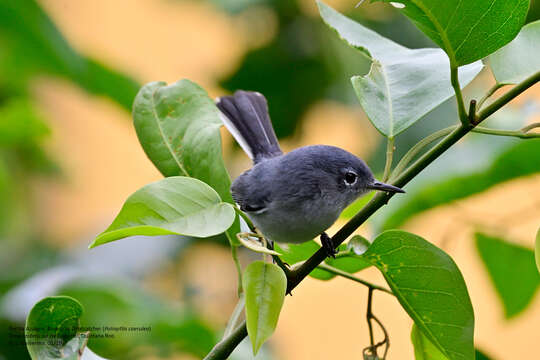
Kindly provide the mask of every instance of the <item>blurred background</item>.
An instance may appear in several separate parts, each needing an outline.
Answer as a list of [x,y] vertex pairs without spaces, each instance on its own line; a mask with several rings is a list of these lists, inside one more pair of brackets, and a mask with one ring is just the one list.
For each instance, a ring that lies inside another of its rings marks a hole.
[[[186,77],[202,85],[213,98],[239,89],[258,90],[268,98],[270,113],[284,150],[316,143],[338,145],[366,159],[375,172],[383,171],[385,143],[359,107],[348,78],[369,71],[368,62],[321,23],[314,0],[38,0],[0,0],[0,359],[28,359],[25,347],[7,345],[9,325],[22,325],[31,306],[46,295],[65,294],[75,297],[86,307],[82,325],[152,326],[152,332],[136,336],[120,333],[113,339],[90,339],[89,346],[101,356],[112,359],[201,359],[218,339],[236,302],[236,273],[224,238],[198,240],[173,236],[124,239],[89,251],[86,246],[111,222],[126,198],[140,187],[161,177],[139,146],[129,115],[132,101],[142,83],[158,80],[173,82]],[[493,359],[540,358],[539,338],[540,300],[536,295],[540,280],[501,270],[514,291],[497,291],[475,246],[474,234],[480,231],[530,253],[540,221],[540,140],[522,140],[471,134],[407,186],[407,198],[396,199],[358,232],[371,239],[399,213],[401,217],[393,223],[436,244],[453,256],[465,277],[476,313],[476,346]],[[369,341],[365,317],[367,289],[344,279],[325,281],[308,278],[286,300],[276,333],[256,359],[360,359]],[[392,6],[378,3],[354,7],[356,1],[326,0],[329,5],[408,48],[435,46]],[[410,338],[411,321],[393,297],[377,293],[373,310],[389,331],[391,343],[388,359],[413,359]],[[540,87],[535,86],[493,117],[490,126],[515,129],[540,120]],[[427,134],[457,122],[452,98],[398,137],[396,144],[398,157]],[[249,159],[223,130],[223,150],[232,179],[250,166]],[[480,97],[495,81],[487,68],[464,91],[467,98]],[[535,165],[524,173],[513,168],[516,153]],[[411,207],[409,200],[422,205],[422,196],[439,197],[438,206]],[[252,359],[250,344],[244,342],[232,358]],[[532,0],[528,22],[540,19],[540,2]],[[381,284],[385,281],[372,269],[363,270],[361,277]],[[240,253],[245,264],[254,258],[247,252]],[[501,263],[513,267],[501,254]],[[336,225],[344,224],[351,210]]]

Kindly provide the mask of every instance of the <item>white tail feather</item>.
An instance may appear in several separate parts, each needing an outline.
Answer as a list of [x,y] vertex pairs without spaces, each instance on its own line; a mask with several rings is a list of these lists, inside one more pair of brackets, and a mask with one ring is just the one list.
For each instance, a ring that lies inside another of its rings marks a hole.
[[[219,110],[220,117],[224,125],[232,135],[250,159],[254,159],[253,153],[246,141],[230,119],[224,114],[220,111]],[[216,102],[220,101],[217,97]]]

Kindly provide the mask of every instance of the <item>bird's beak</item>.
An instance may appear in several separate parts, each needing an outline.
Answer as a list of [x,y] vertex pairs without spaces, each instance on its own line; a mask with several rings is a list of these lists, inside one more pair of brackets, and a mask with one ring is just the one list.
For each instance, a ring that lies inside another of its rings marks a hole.
[[377,181],[376,181],[369,185],[368,184],[368,188],[371,189],[377,190],[394,193],[405,193],[405,191],[398,187],[384,183]]

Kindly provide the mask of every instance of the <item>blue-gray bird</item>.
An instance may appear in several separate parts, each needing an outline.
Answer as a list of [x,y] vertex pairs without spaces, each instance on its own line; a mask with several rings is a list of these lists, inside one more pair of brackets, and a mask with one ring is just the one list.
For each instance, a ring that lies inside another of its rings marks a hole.
[[338,147],[322,145],[305,146],[283,154],[272,126],[265,97],[259,93],[238,90],[231,96],[225,96],[217,99],[216,104],[222,114],[222,121],[242,148],[253,161],[253,167],[243,173],[232,183],[231,190],[234,200],[247,215],[258,229],[267,239],[281,243],[301,243],[311,240],[320,235],[322,245],[329,256],[333,256],[336,252],[331,240],[325,232],[337,219],[342,211],[357,198],[371,190],[404,193],[402,189],[391,185],[376,181],[369,167],[358,157]]

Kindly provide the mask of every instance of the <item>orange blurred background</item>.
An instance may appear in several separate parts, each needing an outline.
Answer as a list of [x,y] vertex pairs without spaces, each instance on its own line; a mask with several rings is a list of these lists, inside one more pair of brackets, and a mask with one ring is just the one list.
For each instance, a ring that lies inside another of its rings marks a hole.
[[[219,79],[234,73],[249,50],[267,44],[277,32],[275,15],[262,3],[243,12],[231,15],[208,2],[161,0],[43,0],[39,2],[75,49],[131,76],[142,84],[150,81],[163,80],[170,83],[182,78],[188,78],[200,84],[214,97],[227,93],[219,84]],[[89,94],[71,83],[53,76],[42,76],[32,81],[32,94],[53,132],[46,145],[63,170],[62,179],[33,179],[34,203],[40,228],[56,247],[85,245],[111,222],[125,199],[140,187],[161,177],[140,147],[128,112],[108,99]],[[516,318],[505,320],[501,304],[474,249],[472,234],[478,228],[502,230],[508,239],[532,248],[540,220],[540,174],[508,182],[466,199],[428,211],[408,221],[404,228],[429,240],[449,252],[464,275],[475,310],[476,320],[475,336],[477,345],[496,359],[532,359],[531,349],[538,349],[540,309],[540,299],[536,295],[531,306]],[[365,318],[367,289],[341,278],[326,282],[308,278],[287,298],[271,345],[277,359],[360,359],[369,339]],[[180,301],[181,282],[188,282],[201,289],[195,302],[207,319],[218,329],[224,326],[236,300],[236,275],[228,249],[217,245],[202,243],[189,249],[181,266],[174,262],[144,279],[145,287],[174,301]],[[281,140],[285,150],[303,145],[321,143],[339,145],[366,159],[371,156],[381,140],[359,107],[346,105],[331,99],[324,99],[311,106],[293,135]],[[382,293],[376,293],[374,311],[387,327],[391,340],[389,359],[414,359],[410,337],[411,321],[395,299]],[[230,135],[223,130],[224,148],[232,178],[250,165],[247,157],[233,148]],[[540,101],[540,87],[536,86],[510,105],[518,110],[526,101]],[[374,19],[393,15],[380,3],[361,7]],[[361,278],[381,284],[385,282],[374,268],[361,272]],[[474,89],[491,86],[491,74],[484,73],[470,86]],[[328,4],[339,10],[351,10],[355,1],[327,0]],[[302,11],[316,20],[317,14],[312,1],[302,0]],[[370,238],[374,235],[367,224],[358,231]],[[536,113],[527,122],[540,121],[540,114]]]

